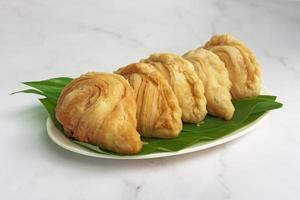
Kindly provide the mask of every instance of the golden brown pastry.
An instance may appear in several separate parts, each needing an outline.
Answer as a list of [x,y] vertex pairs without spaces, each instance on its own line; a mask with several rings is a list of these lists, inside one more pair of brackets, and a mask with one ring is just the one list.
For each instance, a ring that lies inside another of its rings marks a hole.
[[182,121],[192,123],[197,123],[204,119],[207,113],[206,106],[206,100],[204,94],[204,89],[201,81],[197,75],[192,64],[185,59],[177,55],[165,53],[159,54],[153,54],[147,59],[140,60],[143,62],[149,63],[153,65],[164,77],[169,83],[175,94],[177,98],[182,111]]
[[261,77],[261,69],[259,64],[255,56],[245,44],[229,35],[225,34],[223,35],[218,35],[214,36],[205,44],[204,48],[209,50],[213,52],[218,55],[220,59],[224,62],[229,74],[232,85],[231,93],[234,99],[240,99],[259,95],[260,91]]
[[182,124],[181,117],[182,113],[180,108],[176,97],[168,83],[162,76],[151,64],[143,63],[134,63],[122,68],[115,72],[122,75],[127,79],[134,90],[136,95],[137,110],[138,130],[143,136],[148,137],[169,138],[173,138],[177,136],[180,132],[182,128]]
[[230,92],[231,86],[231,82],[229,78],[228,72],[224,65],[224,63],[219,59],[217,55],[207,50],[199,48],[195,50],[190,51],[183,55],[183,57],[193,63],[196,73],[201,80],[204,86],[205,95],[207,102],[207,109],[209,114],[229,120],[232,118],[235,109],[231,101],[231,96]]
[[134,92],[127,81],[121,76],[116,74],[100,73],[88,73],[71,81],[62,91],[58,100],[56,108],[56,119],[63,125],[66,136],[74,138],[80,141],[90,143],[111,151],[124,154],[133,154],[138,152],[141,150],[142,144],[139,133],[136,130],[137,123],[136,118],[136,105],[134,97]]

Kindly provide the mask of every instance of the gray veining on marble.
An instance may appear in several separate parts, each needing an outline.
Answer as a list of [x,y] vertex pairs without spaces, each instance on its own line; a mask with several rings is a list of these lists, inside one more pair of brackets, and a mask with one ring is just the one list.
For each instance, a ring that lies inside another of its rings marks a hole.
[[[220,199],[241,200],[266,199],[279,200],[283,199],[296,200],[300,198],[299,182],[300,174],[300,137],[297,125],[299,121],[300,101],[300,1],[273,0],[261,1],[215,0],[211,1],[197,0],[178,1],[180,0],[152,1],[141,0],[121,1],[88,0],[86,1],[72,0],[61,1],[57,0],[0,0],[0,92],[1,98],[0,111],[0,134],[1,138],[0,151],[1,162],[0,169],[0,183],[1,199],[101,199],[143,200],[162,199]],[[9,93],[24,88],[19,83],[23,81],[43,79],[58,76],[77,76],[88,71],[112,71],[122,66],[146,57],[152,52],[169,52],[181,54],[193,48],[203,45],[211,35],[218,33],[229,33],[244,41],[256,54],[263,68],[263,83],[284,105],[283,109],[273,112],[267,120],[251,134],[222,146],[203,151],[181,156],[160,159],[133,161],[121,161],[90,158],[69,152],[55,145],[46,135],[45,122],[47,115],[33,95],[10,96]]]

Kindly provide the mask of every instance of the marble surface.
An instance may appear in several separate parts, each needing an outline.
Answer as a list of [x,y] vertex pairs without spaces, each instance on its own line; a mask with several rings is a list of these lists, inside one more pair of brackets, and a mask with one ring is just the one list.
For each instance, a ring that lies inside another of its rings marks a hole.
[[[142,0],[120,1],[88,0],[64,0],[0,0],[0,125],[0,189],[1,199],[120,199],[124,200],[139,199],[226,199],[234,200],[271,199],[300,199],[300,134],[298,126],[300,106],[300,54],[300,3],[296,1],[218,1]],[[19,83],[23,81],[45,79],[58,76],[75,76],[88,71],[112,71],[118,67],[145,57],[153,52],[164,52],[183,53],[204,43],[213,33],[230,33],[246,42],[251,49],[255,52],[263,67],[263,83],[284,104],[284,108],[272,112],[270,116],[260,127],[250,134],[227,144],[207,150],[186,155],[159,159],[132,161],[121,161],[90,158],[69,152],[52,143],[47,136],[45,124],[47,114],[37,100],[37,96],[24,94],[9,96],[11,92],[25,88]]]

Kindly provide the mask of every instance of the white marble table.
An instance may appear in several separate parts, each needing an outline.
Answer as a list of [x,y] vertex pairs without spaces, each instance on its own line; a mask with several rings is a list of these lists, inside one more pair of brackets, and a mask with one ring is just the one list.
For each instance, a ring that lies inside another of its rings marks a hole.
[[[249,2],[233,1],[189,1],[173,0],[165,1],[153,0],[115,1],[93,0],[84,1],[34,0],[0,0],[0,7],[0,139],[0,199],[66,199],[120,199],[124,200],[139,199],[226,199],[238,200],[269,199],[275,200],[288,199],[300,199],[300,133],[299,129],[300,95],[300,3],[291,1],[253,1]],[[253,49],[263,66],[264,84],[284,105],[283,109],[274,111],[260,127],[250,134],[240,139],[212,149],[181,156],[159,159],[132,161],[123,161],[89,158],[69,152],[51,142],[46,133],[45,123],[47,114],[34,95],[7,95],[14,91],[25,88],[18,82],[44,79],[57,76],[76,76],[87,71],[109,71],[144,57],[153,52],[165,52],[182,53],[203,44],[213,33],[230,33],[243,40]]]

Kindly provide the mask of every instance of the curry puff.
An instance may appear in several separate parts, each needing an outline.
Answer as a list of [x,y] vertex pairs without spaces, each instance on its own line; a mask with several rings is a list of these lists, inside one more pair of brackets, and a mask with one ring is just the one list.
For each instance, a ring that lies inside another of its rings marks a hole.
[[207,113],[206,106],[206,99],[204,95],[204,90],[203,85],[201,81],[195,72],[194,67],[189,61],[177,55],[165,53],[159,54],[153,54],[147,59],[140,60],[144,62],[152,64],[163,76],[167,80],[174,92],[177,98],[182,111],[182,121],[192,123],[197,123],[204,119]]
[[145,137],[168,138],[172,138],[177,137],[180,132],[182,128],[182,124],[181,117],[182,113],[175,95],[168,83],[162,76],[151,64],[143,63],[135,63],[119,69],[115,72],[124,76],[129,82],[136,94],[138,129],[139,133]]
[[224,65],[224,63],[219,59],[217,55],[207,50],[203,49],[198,49],[187,52],[183,57],[193,63],[196,73],[201,80],[204,86],[206,101],[207,99],[207,109],[209,114],[222,118],[229,120],[231,119],[234,113],[234,107],[231,101],[231,96],[230,92],[231,86],[231,82],[229,78],[228,72]]
[[137,123],[136,116],[136,105],[134,96],[134,92],[127,81],[121,76],[116,74],[102,73],[88,73],[73,80],[64,88],[59,97],[56,108],[56,118],[62,125],[67,136],[78,140],[96,145],[104,149],[124,154],[136,154],[141,150],[142,144],[139,133],[136,130]]
[[233,98],[237,100],[243,98],[256,96],[260,93],[261,75],[261,69],[259,64],[255,56],[251,51],[244,43],[227,34],[222,35],[218,35],[214,36],[205,44],[203,48],[207,49],[218,55],[220,59],[224,62],[229,74],[230,79],[232,83],[231,93]]
[[58,99],[56,109],[56,118],[64,128],[65,135],[76,140],[96,145],[103,149],[122,154],[136,154],[142,150],[141,136],[156,138],[176,138],[182,131],[183,123],[198,123],[201,127],[201,122],[208,114],[228,120],[232,119],[235,109],[231,101],[260,95],[261,71],[260,66],[253,53],[247,48],[245,44],[229,35],[215,35],[201,48],[189,51],[182,56],[168,53],[155,53],[137,63],[130,64],[117,70],[114,74],[106,73],[88,73],[73,80],[63,89]]

